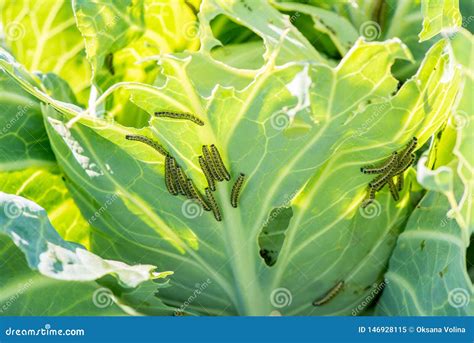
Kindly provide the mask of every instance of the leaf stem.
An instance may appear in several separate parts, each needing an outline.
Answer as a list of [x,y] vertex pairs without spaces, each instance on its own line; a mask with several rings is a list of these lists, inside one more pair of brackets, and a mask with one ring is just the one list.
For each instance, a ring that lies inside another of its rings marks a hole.
[[240,315],[248,315],[252,316],[261,315],[267,315],[272,311],[268,307],[260,282],[256,267],[256,242],[252,238],[245,235],[246,231],[241,220],[240,213],[241,212],[230,206],[230,193],[226,186],[227,183],[217,185],[222,212],[224,216],[226,244],[229,252],[231,266],[235,282],[237,309]]

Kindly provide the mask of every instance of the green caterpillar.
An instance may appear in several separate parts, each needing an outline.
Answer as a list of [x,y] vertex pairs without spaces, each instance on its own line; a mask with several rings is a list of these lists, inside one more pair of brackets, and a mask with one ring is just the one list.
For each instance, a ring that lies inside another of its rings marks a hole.
[[[375,168],[363,167],[359,170],[366,174],[380,174],[371,181],[369,183],[369,190],[368,199],[363,203],[362,207],[365,207],[375,199],[375,193],[380,190],[388,183],[391,194],[395,201],[399,201],[399,192],[403,189],[404,181],[404,173],[413,163],[416,157],[413,152],[416,148],[418,141],[414,136],[411,140],[400,153],[396,152],[393,152],[390,158],[385,161],[381,166]],[[394,178],[398,178],[397,183],[395,183]]]
[[231,200],[231,205],[235,208],[237,208],[238,204],[238,200],[243,184],[245,179],[245,175],[242,173],[240,173],[237,179],[232,188],[231,197],[230,202]]
[[221,178],[222,179],[226,179],[224,180],[229,181],[231,177],[224,164],[218,150],[214,144],[210,145],[212,159],[216,168],[217,173],[218,173]]
[[206,145],[202,145],[202,151],[204,159],[205,162],[211,175],[215,180],[219,181],[223,181],[224,179],[217,171],[217,169],[211,156],[209,149]]
[[218,222],[222,221],[222,216],[220,210],[216,201],[214,197],[210,188],[206,188],[205,191],[207,198],[208,201],[210,205],[210,207],[213,213],[215,218]]
[[212,209],[211,208],[205,199],[197,189],[191,179],[188,179],[187,181],[188,185],[188,189],[189,189],[191,194],[192,194],[193,199],[196,199],[201,205],[205,211],[209,211]]
[[215,191],[215,183],[207,164],[202,156],[199,156],[198,160],[201,168],[206,179],[209,187],[212,191]]
[[167,155],[165,161],[165,180],[166,186],[170,194],[174,195],[175,197],[179,193],[176,187],[175,181],[174,174],[172,170],[172,167],[174,160],[171,156]]
[[165,157],[169,155],[167,151],[158,143],[147,137],[140,135],[127,135],[124,137],[128,140],[141,142],[150,146],[160,153],[161,155],[165,156]]
[[317,299],[313,302],[313,306],[319,306],[323,305],[327,303],[335,297],[342,289],[344,285],[344,281],[340,281],[330,290],[321,298]]
[[154,113],[156,117],[165,117],[175,119],[189,120],[200,126],[204,126],[204,122],[200,119],[189,113],[183,113],[167,111],[160,111]]
[[376,168],[362,167],[361,170],[364,174],[377,174],[386,172],[388,170],[396,163],[398,154],[397,152],[393,152],[391,157],[384,164],[379,167]]

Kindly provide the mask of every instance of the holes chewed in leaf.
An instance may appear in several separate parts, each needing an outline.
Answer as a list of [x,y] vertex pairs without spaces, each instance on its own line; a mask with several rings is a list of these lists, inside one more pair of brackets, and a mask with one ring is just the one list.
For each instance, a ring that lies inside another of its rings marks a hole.
[[226,16],[221,14],[215,17],[211,22],[211,27],[214,37],[221,42],[221,46],[216,47],[211,50],[211,54],[213,58],[234,67],[248,69],[257,69],[261,67],[264,61],[263,57],[265,50],[262,38],[246,27],[238,24]]
[[214,37],[220,41],[224,45],[236,44],[245,42],[254,41],[263,41],[260,37],[251,30],[244,26],[240,25],[232,20],[226,15],[220,14],[214,18],[211,22],[211,27]]
[[268,266],[273,266],[277,261],[279,253],[284,241],[286,231],[293,216],[293,211],[292,207],[280,207],[273,209],[264,224],[258,238],[258,242],[260,249],[260,255]]

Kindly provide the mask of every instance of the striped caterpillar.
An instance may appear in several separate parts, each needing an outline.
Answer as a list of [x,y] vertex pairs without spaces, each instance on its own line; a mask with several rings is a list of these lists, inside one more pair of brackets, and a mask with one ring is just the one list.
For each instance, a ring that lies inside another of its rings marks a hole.
[[210,173],[213,178],[218,181],[222,181],[225,179],[217,172],[217,168],[215,163],[211,156],[209,149],[206,145],[202,145],[202,155]]
[[[217,202],[212,193],[216,188],[215,181],[229,181],[231,178],[230,174],[224,164],[221,156],[216,146],[213,143],[210,148],[206,145],[201,146],[203,155],[198,158],[200,166],[209,186],[205,190],[205,197],[201,194],[192,181],[185,173],[181,167],[171,155],[158,143],[149,138],[139,135],[125,135],[126,140],[139,141],[152,147],[165,157],[164,170],[164,175],[166,188],[169,193],[174,196],[181,195],[185,196],[189,199],[196,199],[205,211],[212,211],[217,221],[222,221],[222,215]],[[240,173],[232,189],[231,198],[231,206],[237,207],[239,195],[244,181],[244,174]],[[188,114],[177,114],[173,112],[157,112],[156,116],[166,116],[178,119],[187,119],[200,122],[198,119]]]
[[177,166],[176,170],[177,172],[177,180],[181,191],[181,195],[183,195],[187,197],[188,199],[192,199],[192,195],[188,187],[187,178],[184,172],[180,166]]
[[312,302],[313,306],[321,306],[327,303],[331,300],[342,290],[344,285],[344,281],[340,281],[322,297]]
[[200,119],[193,115],[189,113],[183,113],[167,111],[160,111],[154,113],[156,117],[165,117],[173,119],[178,119],[187,120],[191,121],[200,126],[204,126],[204,122]]
[[231,203],[232,207],[237,208],[238,204],[238,200],[243,184],[245,179],[245,175],[242,173],[240,173],[232,188],[231,197]]
[[395,184],[392,179],[389,179],[388,182],[389,187],[392,198],[396,201],[400,200],[399,199],[399,195]]
[[215,218],[218,222],[222,221],[222,216],[220,212],[220,210],[216,201],[214,197],[210,188],[206,188],[205,191],[207,198],[208,201],[210,205],[210,207],[213,213]]
[[208,184],[209,188],[213,191],[215,191],[215,182],[228,181],[231,179],[230,174],[225,166],[223,162],[220,154],[216,146],[213,143],[210,148],[206,145],[202,145],[202,155],[198,158],[200,166],[202,170]]
[[209,188],[213,191],[215,191],[215,183],[207,164],[202,156],[199,156],[198,160],[201,168],[208,184]]
[[165,181],[167,189],[169,193],[175,196],[179,194],[184,195],[189,199],[196,199],[200,204],[204,210],[209,211],[212,209],[202,195],[197,189],[191,179],[187,177],[181,167],[177,164],[175,159],[169,155],[167,155],[165,161]]
[[397,190],[398,192],[402,191],[404,184],[404,178],[403,171],[402,173],[398,175]]
[[[380,174],[369,182],[369,193],[367,198],[361,206],[365,207],[375,199],[375,193],[383,188],[387,183],[393,199],[398,202],[399,198],[399,192],[402,191],[404,183],[404,173],[413,163],[416,157],[413,152],[416,148],[418,141],[414,136],[401,152],[393,152],[390,158],[385,161],[381,166],[373,168],[367,167],[363,167],[359,170],[365,174]],[[396,177],[398,182],[393,181]]]
[[413,137],[412,139],[402,151],[400,154],[400,161],[402,161],[410,155],[415,149],[418,141],[416,137]]
[[165,181],[167,189],[169,193],[175,196],[178,195],[179,191],[176,187],[174,173],[172,170],[172,165],[174,164],[174,160],[171,156],[167,155],[165,161]]
[[[206,190],[207,201],[217,221],[222,221],[222,216],[220,210],[211,191],[216,191],[216,186],[215,181],[220,182],[225,180],[230,182],[231,176],[225,165],[219,152],[216,146],[213,144],[209,146],[205,145],[202,146],[202,155],[198,157],[199,163],[208,184],[208,188]],[[238,205],[238,200],[245,177],[241,172],[232,188],[230,199],[231,204],[235,209]]]
[[141,142],[150,146],[160,153],[161,155],[165,156],[165,157],[169,155],[167,151],[158,143],[147,137],[140,135],[127,135],[124,137],[128,140]]
[[209,211],[212,209],[211,208],[204,197],[202,195],[197,189],[191,179],[188,179],[187,184],[188,182],[188,189],[189,189],[193,199],[196,199],[201,205],[205,211]]
[[377,191],[381,189],[388,181],[392,176],[391,174],[384,174],[386,175],[381,175],[377,177],[369,183],[369,187],[373,188]]
[[391,157],[382,165],[376,168],[362,167],[361,170],[364,174],[378,174],[383,173],[390,169],[394,164],[397,160],[398,153],[397,152],[393,152]]
[[220,174],[221,178],[227,180],[225,181],[230,181],[230,175],[225,166],[218,150],[214,144],[210,145],[212,159],[216,167],[216,170],[218,174]]
[[376,192],[375,188],[369,187],[368,196],[363,202],[361,206],[363,208],[365,208],[372,203],[375,198],[375,192]]
[[405,172],[413,163],[415,159],[416,155],[412,154],[411,155],[404,159],[405,160],[400,161],[399,165],[398,165],[396,170],[394,172],[395,175],[401,174]]

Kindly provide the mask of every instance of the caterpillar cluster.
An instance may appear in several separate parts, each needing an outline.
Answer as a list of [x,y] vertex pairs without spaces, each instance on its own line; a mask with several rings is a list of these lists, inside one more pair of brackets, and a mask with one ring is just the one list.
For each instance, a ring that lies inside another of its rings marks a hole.
[[206,145],[202,145],[202,156],[199,156],[199,162],[210,188],[213,191],[215,191],[215,181],[221,182],[225,180],[228,181],[230,180],[230,175],[225,166],[218,150],[213,143],[210,148]]
[[[171,195],[176,196],[181,195],[197,201],[205,211],[212,211],[214,216],[217,221],[222,221],[222,214],[218,204],[212,192],[216,190],[216,182],[231,181],[231,176],[224,164],[217,147],[213,144],[209,146],[205,145],[202,146],[202,155],[198,157],[199,164],[208,184],[205,190],[205,195],[202,195],[195,185],[192,179],[188,178],[182,167],[178,163],[174,157],[166,151],[166,149],[157,142],[147,137],[140,135],[125,135],[126,139],[143,143],[153,148],[158,152],[165,157],[164,170],[164,177],[167,190]],[[235,209],[238,205],[238,200],[245,178],[244,174],[240,173],[232,188],[230,199],[231,204]],[[156,112],[163,114],[172,112]]]
[[211,207],[208,201],[199,191],[196,187],[191,179],[187,177],[185,173],[181,167],[171,155],[167,155],[165,159],[165,182],[167,189],[170,194],[175,196],[180,195],[186,196],[189,199],[193,199],[198,201],[205,211],[210,211]]
[[[222,215],[219,207],[212,193],[212,192],[216,190],[216,182],[229,181],[231,180],[231,176],[224,164],[220,154],[216,146],[213,144],[209,146],[205,145],[202,146],[202,155],[198,157],[199,164],[208,184],[206,190],[206,195],[215,218],[218,222],[222,220]],[[231,197],[230,196],[231,205],[235,208],[237,207],[239,195],[244,181],[244,174],[240,173],[232,188]]]
[[412,165],[415,160],[415,154],[413,153],[417,145],[418,141],[414,136],[401,152],[393,152],[390,158],[386,160],[383,164],[375,168],[367,167],[362,167],[360,172],[367,174],[380,174],[369,183],[368,196],[362,206],[365,207],[369,205],[375,198],[376,192],[380,191],[384,186],[388,184],[391,195],[395,201],[399,201],[399,192],[403,189],[404,181],[404,172]]

